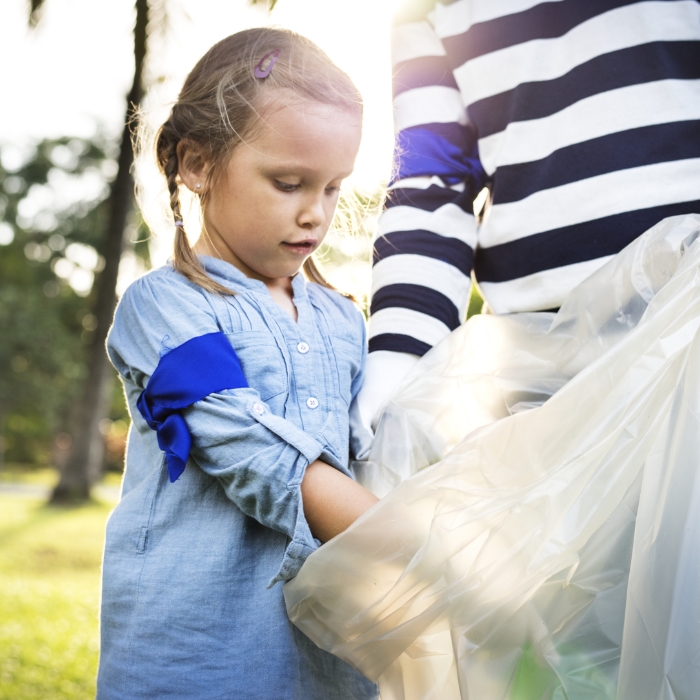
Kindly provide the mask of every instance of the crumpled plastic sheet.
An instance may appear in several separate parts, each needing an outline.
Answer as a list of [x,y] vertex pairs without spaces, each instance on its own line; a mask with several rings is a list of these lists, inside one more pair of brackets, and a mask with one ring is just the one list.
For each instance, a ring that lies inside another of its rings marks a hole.
[[700,215],[666,219],[639,238],[573,291],[558,313],[474,317],[423,357],[383,414],[368,463],[356,465],[358,478],[383,499],[347,530],[314,553],[284,590],[289,618],[318,645],[340,657],[379,684],[382,700],[698,700],[700,685]]

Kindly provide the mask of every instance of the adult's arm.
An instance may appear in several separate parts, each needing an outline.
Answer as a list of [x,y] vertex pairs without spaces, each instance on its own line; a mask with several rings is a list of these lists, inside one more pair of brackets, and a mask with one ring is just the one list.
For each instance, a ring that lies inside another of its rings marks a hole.
[[426,16],[413,16],[396,24],[392,33],[394,112],[396,137],[395,170],[374,246],[371,313],[369,325],[369,352],[365,385],[358,398],[359,422],[371,429],[384,405],[419,358],[464,321],[468,304],[476,235],[473,200],[485,184],[486,176],[477,155],[475,131],[469,123],[453,73],[446,60],[444,47]]

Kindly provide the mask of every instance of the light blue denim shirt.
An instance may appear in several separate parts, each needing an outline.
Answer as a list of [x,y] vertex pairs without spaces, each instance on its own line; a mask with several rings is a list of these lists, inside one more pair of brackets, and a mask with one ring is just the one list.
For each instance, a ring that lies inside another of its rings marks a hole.
[[[292,578],[317,546],[303,514],[300,486],[307,465],[318,457],[349,476],[349,408],[360,387],[366,351],[364,318],[349,300],[297,275],[292,282],[298,322],[273,302],[264,283],[249,279],[226,262],[204,257],[200,260],[213,278],[237,293],[229,298],[209,293],[166,266],[141,278],[128,289],[118,307],[108,341],[109,356],[122,378],[132,419],[121,500],[108,521],[104,561],[101,624],[101,651],[97,694],[98,700],[171,699],[318,700],[377,698],[377,687],[339,659],[317,648],[288,621],[279,582]],[[191,456],[181,477],[171,484],[156,436],[135,406],[162,356],[190,340],[209,333],[224,333],[236,352],[249,386],[211,394],[181,412],[192,437]]]

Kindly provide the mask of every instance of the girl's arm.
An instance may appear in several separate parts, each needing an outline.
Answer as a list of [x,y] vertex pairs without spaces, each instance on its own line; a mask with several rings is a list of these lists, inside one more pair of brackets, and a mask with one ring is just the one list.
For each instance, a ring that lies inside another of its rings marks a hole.
[[326,542],[345,530],[367,510],[373,506],[379,499],[353,480],[325,462],[317,460],[308,465],[301,484],[301,489],[304,513],[311,532],[319,541]]

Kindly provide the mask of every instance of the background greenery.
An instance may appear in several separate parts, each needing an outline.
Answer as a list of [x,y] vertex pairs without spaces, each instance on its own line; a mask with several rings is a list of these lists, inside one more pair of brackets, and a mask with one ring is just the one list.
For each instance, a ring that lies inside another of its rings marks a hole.
[[[0,148],[0,242],[0,307],[0,347],[0,470],[4,462],[60,466],[71,444],[70,427],[72,410],[80,391],[80,381],[86,374],[87,349],[94,329],[92,279],[102,265],[100,246],[110,181],[114,173],[114,162],[109,145],[100,139],[93,142],[74,138],[41,141],[15,170],[8,171]],[[103,427],[108,446],[107,467],[120,469],[126,413],[119,386],[114,385],[111,415]],[[134,225],[130,240],[133,249],[146,265],[149,261],[146,230],[142,225]],[[77,274],[83,286],[77,292],[70,282]]]
[[98,616],[100,568],[105,519],[113,504],[97,501],[73,509],[55,508],[44,505],[46,499],[0,494],[0,651],[0,700],[86,700],[94,698],[98,651]]

